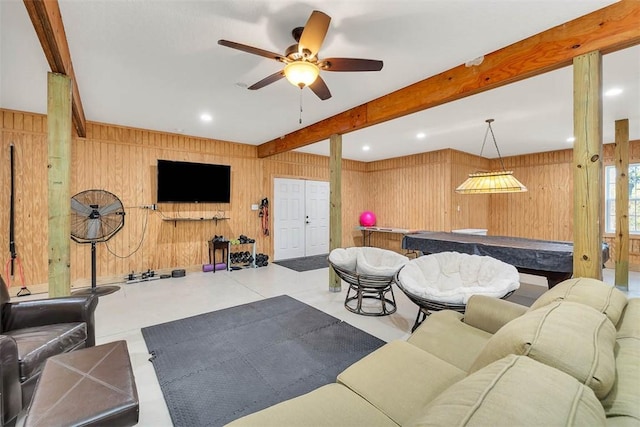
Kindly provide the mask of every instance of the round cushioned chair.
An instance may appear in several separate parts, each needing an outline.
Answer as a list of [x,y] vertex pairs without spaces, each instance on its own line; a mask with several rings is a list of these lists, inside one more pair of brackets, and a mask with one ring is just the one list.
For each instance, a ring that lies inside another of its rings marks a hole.
[[410,261],[398,271],[395,281],[398,286],[419,308],[415,323],[412,329],[413,332],[432,311],[448,309],[464,313],[468,299],[473,295],[478,294],[500,298],[506,298],[519,288],[519,274],[515,267],[491,257],[452,252],[441,252],[420,257]]
[[[369,316],[382,316],[394,313],[397,309],[392,287],[395,275],[402,266],[408,262],[408,258],[395,252],[378,248],[368,247],[352,247],[344,249],[340,248],[332,250],[329,256],[329,263],[335,271],[337,275],[349,285],[344,304],[346,309],[354,313]],[[369,305],[363,305],[364,300],[375,300],[380,301],[381,309],[371,309]]]

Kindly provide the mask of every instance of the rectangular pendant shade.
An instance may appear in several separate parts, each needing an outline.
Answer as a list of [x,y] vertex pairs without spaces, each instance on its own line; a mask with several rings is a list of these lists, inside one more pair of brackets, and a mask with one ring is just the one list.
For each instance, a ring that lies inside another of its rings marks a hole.
[[505,193],[524,192],[528,191],[526,187],[515,178],[512,171],[493,171],[489,172],[479,172],[470,174],[466,181],[456,188],[455,192],[462,194],[482,194]]

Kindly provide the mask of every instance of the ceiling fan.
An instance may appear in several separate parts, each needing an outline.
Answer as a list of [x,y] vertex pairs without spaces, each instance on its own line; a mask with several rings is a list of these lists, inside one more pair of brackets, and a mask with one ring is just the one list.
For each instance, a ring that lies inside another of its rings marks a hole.
[[246,45],[226,40],[219,40],[217,44],[278,61],[286,64],[283,69],[259,81],[247,89],[256,90],[275,82],[284,77],[293,84],[301,88],[308,86],[322,101],[331,98],[331,93],[325,82],[319,75],[320,71],[348,72],[365,71],[380,71],[383,66],[383,62],[379,60],[348,58],[333,58],[319,59],[318,54],[328,30],[331,18],[323,12],[313,11],[304,27],[297,27],[292,30],[292,35],[297,43],[288,47],[283,55]]

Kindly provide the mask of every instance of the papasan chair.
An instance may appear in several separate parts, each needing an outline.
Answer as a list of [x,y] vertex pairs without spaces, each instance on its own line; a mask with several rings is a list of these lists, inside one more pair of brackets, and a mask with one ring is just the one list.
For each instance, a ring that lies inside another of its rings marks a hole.
[[505,298],[509,296],[519,288],[519,273],[514,266],[488,256],[471,255],[457,252],[441,252],[420,257],[410,261],[398,271],[395,281],[398,286],[419,308],[415,323],[412,329],[412,333],[431,312],[446,309],[454,310],[461,313],[465,312],[467,302],[472,295],[480,294],[497,298]]
[[[351,247],[346,249],[340,248],[332,250],[329,256],[329,263],[335,271],[337,275],[349,285],[344,304],[346,309],[357,314],[369,316],[382,316],[394,313],[397,308],[392,286],[395,276],[399,269],[409,261],[407,257],[392,251],[373,247]],[[380,308],[377,308],[377,304],[362,304],[368,300],[375,300],[380,302]]]

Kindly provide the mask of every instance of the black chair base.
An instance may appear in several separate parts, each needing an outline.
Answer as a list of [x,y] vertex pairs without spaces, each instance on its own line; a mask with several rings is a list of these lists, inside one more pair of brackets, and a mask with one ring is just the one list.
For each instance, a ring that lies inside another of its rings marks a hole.
[[[392,287],[394,280],[394,276],[372,276],[360,274],[339,267],[328,260],[337,275],[349,285],[346,296],[344,305],[347,310],[356,314],[368,316],[385,316],[395,313],[397,308],[395,298]],[[365,309],[369,304],[362,305],[364,300],[376,300],[380,302],[380,309],[375,311],[369,311]]]
[[[385,316],[395,313],[397,309],[395,298],[391,284],[384,287],[371,287],[359,285],[349,284],[349,288],[347,292],[344,305],[347,310],[353,313],[368,316]],[[368,300],[375,300],[380,302],[380,309],[375,311],[365,309],[370,305],[362,303]]]
[[[424,299],[409,293],[399,284],[396,276],[396,283],[409,299],[419,307],[415,322],[411,330],[412,334],[420,325],[433,311],[452,310],[464,314],[466,310],[466,304],[460,304],[448,303]],[[515,291],[511,291],[500,298],[505,299],[512,295]]]

